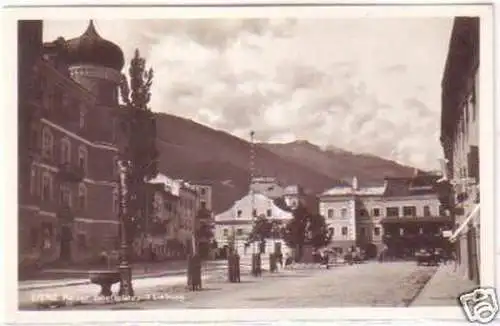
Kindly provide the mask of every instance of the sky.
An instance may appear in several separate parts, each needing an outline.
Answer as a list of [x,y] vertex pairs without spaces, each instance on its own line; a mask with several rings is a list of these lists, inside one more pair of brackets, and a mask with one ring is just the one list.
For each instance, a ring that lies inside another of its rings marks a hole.
[[[453,19],[447,17],[425,18],[265,19],[112,20],[96,20],[95,24],[98,34],[122,47],[128,64],[136,47],[154,72],[151,105],[153,111],[178,115],[249,140],[250,131],[255,131],[255,140],[261,142],[288,142],[296,140],[306,140],[323,148],[334,147],[358,153],[367,153],[423,169],[438,169],[442,151],[439,143],[440,125],[440,85],[447,54]],[[82,35],[89,21],[44,21],[44,41],[51,41],[60,36],[68,39]]]

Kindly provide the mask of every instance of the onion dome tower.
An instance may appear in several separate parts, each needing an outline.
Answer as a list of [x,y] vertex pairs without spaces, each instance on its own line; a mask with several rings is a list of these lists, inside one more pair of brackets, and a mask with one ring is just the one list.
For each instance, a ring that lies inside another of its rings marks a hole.
[[81,36],[67,41],[66,50],[66,60],[71,78],[91,92],[97,97],[97,104],[107,106],[114,107],[118,106],[118,88],[121,78],[121,71],[124,65],[124,55],[119,46],[109,41],[102,38],[96,31],[93,21],[91,20],[87,29]]

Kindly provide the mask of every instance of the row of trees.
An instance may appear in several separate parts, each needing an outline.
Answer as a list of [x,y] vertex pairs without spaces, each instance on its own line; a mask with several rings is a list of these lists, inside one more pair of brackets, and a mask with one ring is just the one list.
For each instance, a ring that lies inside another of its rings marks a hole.
[[293,212],[293,218],[284,225],[275,220],[268,219],[265,215],[258,216],[252,230],[247,239],[247,243],[258,242],[262,244],[266,239],[273,238],[282,238],[289,247],[294,248],[301,253],[303,245],[309,245],[316,249],[326,246],[331,241],[332,233],[328,228],[324,217],[319,214],[310,213],[305,206],[299,205]]

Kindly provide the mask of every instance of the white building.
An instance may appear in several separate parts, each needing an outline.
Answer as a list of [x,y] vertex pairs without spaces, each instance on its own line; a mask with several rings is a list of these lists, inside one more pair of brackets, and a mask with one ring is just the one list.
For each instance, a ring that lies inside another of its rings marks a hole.
[[319,211],[320,215],[324,216],[329,229],[332,233],[332,242],[331,246],[339,252],[344,252],[349,248],[357,245],[359,230],[366,230],[364,225],[357,223],[363,213],[362,203],[360,200],[361,197],[369,202],[372,197],[379,197],[383,195],[384,191],[384,187],[369,187],[359,188],[357,178],[353,178],[352,186],[335,187],[326,191],[320,196]]
[[339,252],[344,252],[352,246],[360,246],[375,255],[385,243],[397,255],[412,254],[419,245],[424,245],[426,241],[435,241],[432,243],[439,243],[439,235],[441,231],[449,227],[450,217],[443,214],[437,194],[433,186],[438,177],[434,175],[416,174],[412,177],[394,178],[386,178],[383,186],[369,187],[360,187],[356,178],[353,178],[352,187],[335,187],[324,192],[320,197],[319,209],[333,235],[331,246]]
[[[274,204],[274,200],[260,193],[250,193],[234,203],[229,209],[215,216],[215,237],[219,247],[223,247],[229,245],[229,239],[234,233],[235,239],[236,247],[240,255],[251,254],[251,247],[246,253],[244,244],[247,242],[248,237],[251,232],[255,218],[264,215],[267,219],[278,221],[283,225],[293,218],[293,214],[280,208]],[[269,239],[266,243],[266,253],[274,252],[274,243],[281,243],[282,248],[286,249],[282,239]]]

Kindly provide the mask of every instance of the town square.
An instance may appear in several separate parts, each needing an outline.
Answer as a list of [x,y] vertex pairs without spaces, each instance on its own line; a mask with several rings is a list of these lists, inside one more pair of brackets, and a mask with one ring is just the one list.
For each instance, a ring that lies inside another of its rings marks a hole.
[[141,309],[392,307],[458,306],[458,297],[481,284],[479,136],[479,17],[421,17],[408,19],[385,18],[333,19],[214,19],[121,21],[105,20],[18,20],[19,201],[18,206],[18,308],[24,311],[59,311]]

